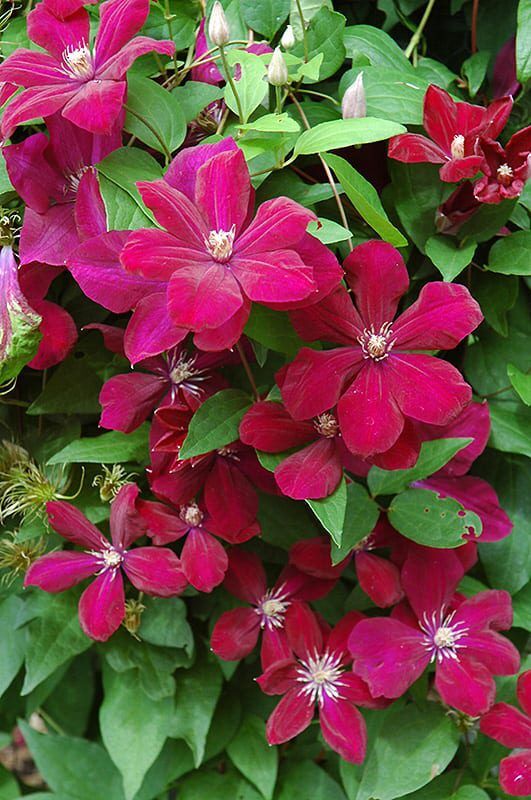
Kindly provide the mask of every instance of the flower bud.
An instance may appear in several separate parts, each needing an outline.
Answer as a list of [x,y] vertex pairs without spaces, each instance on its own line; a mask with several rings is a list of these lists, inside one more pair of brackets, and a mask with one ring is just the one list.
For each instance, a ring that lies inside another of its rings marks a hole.
[[210,39],[213,44],[219,47],[225,46],[230,41],[230,32],[228,23],[223,6],[219,0],[216,0],[212,9],[208,26],[208,34]]
[[348,88],[343,96],[342,105],[342,113],[343,119],[356,118],[361,118],[366,116],[366,98],[363,83],[363,72],[360,72],[354,82]]
[[274,86],[284,86],[288,81],[288,69],[283,54],[278,46],[274,51],[274,52],[268,67],[267,78],[269,83]]
[[26,363],[34,356],[40,337],[38,330],[41,318],[31,307],[20,289],[18,277],[18,269],[9,240],[9,231],[1,219],[0,224],[0,381],[0,385],[14,378]]
[[296,41],[292,25],[288,25],[285,30],[281,38],[280,43],[285,50],[289,50],[294,47]]

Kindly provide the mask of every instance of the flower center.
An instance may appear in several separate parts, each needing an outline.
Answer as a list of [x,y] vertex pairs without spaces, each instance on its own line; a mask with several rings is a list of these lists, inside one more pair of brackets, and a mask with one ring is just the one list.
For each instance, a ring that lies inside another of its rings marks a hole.
[[341,657],[337,654],[326,651],[322,654],[318,653],[304,661],[300,660],[300,666],[297,671],[297,681],[303,684],[300,692],[310,697],[313,702],[317,701],[319,705],[323,704],[325,696],[333,700],[341,699],[340,688],[345,685],[340,679],[343,670],[341,666]]
[[464,158],[465,152],[465,139],[464,135],[460,134],[456,134],[453,138],[451,145],[451,155],[453,159],[460,159]]
[[498,183],[502,185],[507,187],[512,183],[513,175],[514,175],[513,170],[507,163],[503,163],[497,170],[497,177]]
[[431,652],[431,662],[437,660],[439,664],[446,658],[451,658],[455,660],[459,660],[457,650],[461,649],[467,645],[459,643],[460,639],[468,633],[468,627],[461,622],[453,623],[453,619],[456,612],[454,611],[443,619],[443,613],[441,609],[440,613],[434,612],[430,619],[425,613],[422,622],[419,621],[419,627],[424,633],[423,646]]
[[204,517],[204,516],[196,503],[190,503],[189,505],[181,506],[179,514],[180,518],[188,525],[191,527],[196,527],[200,525]]
[[169,375],[171,382],[176,385],[183,383],[188,379],[195,375],[197,371],[193,368],[196,358],[195,356],[187,360],[182,354],[177,361],[172,365],[170,366]]
[[111,545],[105,544],[101,551],[90,551],[92,555],[97,556],[102,566],[102,571],[109,569],[115,570],[120,566],[123,561],[125,553],[119,551]]
[[214,230],[210,231],[208,238],[204,238],[207,248],[214,260],[221,263],[225,263],[230,260],[232,253],[236,229],[234,224],[229,231],[219,230]]
[[284,623],[284,615],[290,604],[287,600],[287,595],[283,585],[278,588],[268,590],[263,596],[256,607],[255,611],[261,618],[260,625],[262,629],[266,627],[270,628],[282,628]]
[[329,412],[326,412],[316,417],[314,421],[314,427],[321,436],[328,438],[333,438],[338,434],[339,428],[335,415]]
[[223,457],[227,457],[237,461],[239,461],[237,454],[237,450],[228,446],[223,446],[217,450],[217,454]]
[[70,45],[62,52],[63,67],[63,71],[71,78],[75,80],[90,80],[94,75],[94,64],[93,57],[89,48],[83,40],[76,46]]
[[392,322],[386,322],[380,327],[379,331],[375,331],[374,326],[371,325],[370,329],[364,329],[363,334],[357,339],[362,348],[364,359],[371,358],[377,362],[387,358],[397,339],[392,339],[393,333],[391,326]]
[[82,178],[89,170],[93,170],[93,167],[89,166],[83,166],[75,173],[71,173],[66,175],[65,193],[68,193],[68,189],[69,190],[76,194],[79,188],[80,182]]

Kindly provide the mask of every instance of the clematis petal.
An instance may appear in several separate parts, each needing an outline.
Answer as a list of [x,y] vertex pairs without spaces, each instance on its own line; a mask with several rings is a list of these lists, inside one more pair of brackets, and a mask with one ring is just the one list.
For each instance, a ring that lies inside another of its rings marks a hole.
[[336,444],[334,440],[321,438],[286,458],[275,470],[275,479],[283,494],[294,499],[317,499],[329,496],[337,487],[343,475],[343,468]]
[[[203,253],[208,253],[205,243],[209,231],[197,208],[188,197],[161,179],[153,182],[138,182],[137,186],[143,201],[153,213],[157,222],[174,236],[178,245],[187,245],[191,248]],[[124,250],[123,257],[126,268],[135,271],[135,265],[133,257],[128,255],[134,242],[138,241],[140,247],[142,243],[142,236],[147,232],[143,230],[132,235],[129,243],[129,247]],[[141,258],[139,253],[140,266],[142,266]]]
[[129,433],[138,428],[148,417],[167,391],[167,385],[163,378],[149,374],[139,373],[112,376],[104,385],[99,396],[99,400],[102,410],[100,425],[105,428]]
[[210,534],[198,528],[194,528],[188,534],[181,555],[182,568],[190,584],[200,591],[209,593],[223,581],[228,565],[227,553],[219,541]]
[[496,630],[508,630],[513,625],[513,615],[511,598],[508,592],[501,590],[486,590],[466,599],[456,610],[455,620],[463,622],[467,627],[477,630],[491,629]]
[[251,253],[274,251],[278,249],[297,249],[297,245],[304,236],[309,222],[315,219],[315,215],[310,211],[294,201],[284,197],[276,197],[261,204],[253,221],[237,241],[234,249],[236,254],[248,258]]
[[42,337],[36,354],[27,365],[34,369],[42,370],[56,365],[63,361],[71,351],[76,343],[78,336],[75,322],[67,311],[55,303],[44,300],[31,300],[32,308],[42,317],[39,327]]
[[288,691],[271,714],[266,725],[266,737],[269,744],[274,745],[289,741],[306,729],[312,721],[314,713],[314,703],[306,696],[300,694],[299,688],[293,688]]
[[147,535],[149,535],[157,546],[164,545],[178,540],[184,536],[189,531],[189,526],[169,507],[159,502],[140,500],[137,505],[139,511],[147,526]]
[[299,666],[298,662],[294,658],[290,652],[290,656],[279,660],[267,667],[262,675],[255,680],[266,695],[275,695],[284,694],[294,687],[298,689],[297,681]]
[[161,230],[142,229],[131,234],[124,249],[121,254],[121,260],[127,272],[133,275],[140,275],[147,279],[167,282],[177,269],[193,264],[205,268],[211,263],[211,259],[204,246],[200,249],[196,242],[186,242],[187,231],[183,224],[181,231],[181,238]]
[[230,271],[222,264],[212,261],[207,264],[192,264],[188,267],[181,267],[170,279],[167,292],[169,314],[178,326],[197,331],[216,328],[227,322],[241,307],[243,303],[242,294],[237,281]]
[[195,204],[201,213],[207,230],[230,232],[234,225],[235,236],[238,237],[247,218],[252,194],[252,190],[249,173],[243,152],[239,148],[219,152],[204,163],[198,170],[195,185]]
[[2,152],[4,156],[10,181],[17,192],[27,205],[38,213],[44,213],[49,208],[51,200],[64,199],[63,191],[65,183],[64,176],[46,160],[46,151],[49,146],[49,139],[45,134],[39,133],[29,137],[20,143],[10,145],[3,148]]
[[107,223],[106,212],[95,169],[89,169],[82,175],[77,189],[75,207],[75,221],[80,239],[84,240],[105,233],[107,229]]
[[479,716],[487,712],[494,702],[496,691],[496,686],[490,671],[484,665],[473,658],[469,658],[464,651],[459,651],[458,658],[443,657],[436,667],[435,687],[446,704],[471,716]]
[[407,163],[426,163],[441,164],[445,162],[448,157],[445,151],[440,146],[421,134],[411,134],[402,134],[392,138],[389,143],[388,156],[392,159]]
[[476,631],[468,631],[460,641],[466,648],[466,654],[481,663],[494,675],[512,675],[517,673],[520,667],[520,656],[518,650],[505,636],[493,631],[480,632]]
[[439,175],[442,181],[453,183],[457,183],[468,178],[473,178],[481,169],[483,162],[483,158],[480,154],[479,156],[469,156],[462,158],[449,161],[444,164],[439,171]]
[[74,203],[66,203],[51,206],[44,214],[38,214],[30,208],[26,208],[20,242],[20,258],[23,265],[34,261],[56,266],[63,266],[66,260],[79,244],[79,236],[75,222],[74,209]]
[[349,652],[348,644],[350,636],[355,626],[365,617],[360,611],[350,611],[345,614],[335,625],[326,638],[325,644],[327,650],[340,656],[343,661],[350,661],[351,659]]
[[395,565],[385,559],[368,552],[361,551],[355,555],[356,572],[361,589],[365,592],[377,606],[384,608],[395,605],[403,598],[404,594],[401,584],[399,570]]
[[480,724],[481,732],[505,746],[510,748],[521,747],[531,747],[531,718],[514,707],[503,702],[495,704],[481,719]]
[[399,300],[407,291],[409,284],[409,276],[403,259],[398,250],[385,242],[372,240],[357,246],[344,261],[347,281],[355,296],[357,306],[366,327],[373,326],[377,332],[384,323],[389,323],[394,319]]
[[356,346],[358,337],[363,333],[364,324],[345,287],[341,286],[321,301],[310,306],[292,311],[290,318],[298,334],[306,341],[322,340],[336,344],[352,345]]
[[168,316],[166,293],[155,292],[143,298],[138,302],[126,330],[124,341],[125,353],[132,366],[147,358],[157,355],[179,344],[188,334],[187,328],[178,325]]
[[257,604],[266,592],[267,586],[265,570],[257,555],[237,548],[230,548],[228,556],[228,567],[223,586],[232,594],[242,601],[253,604]]
[[306,308],[310,305],[319,302],[339,287],[344,274],[342,268],[333,252],[310,234],[305,233],[294,249],[305,264],[311,267],[313,271],[313,279],[316,289],[307,299],[298,301],[285,301],[270,306],[282,310]]
[[49,553],[40,558],[31,565],[25,574],[24,586],[36,586],[45,591],[53,593],[61,592],[73,587],[83,580],[98,572],[102,567],[95,555],[70,551],[63,551],[55,553]]
[[285,630],[281,628],[270,627],[266,627],[263,632],[260,653],[261,665],[264,672],[271,666],[285,659],[292,657],[292,653]]
[[46,503],[46,510],[49,522],[54,531],[68,541],[90,550],[100,550],[109,543],[100,532],[85,516],[82,512],[70,503],[59,500]]
[[[174,188],[185,194],[190,201],[194,202],[195,196],[195,186],[198,171],[209,159],[223,152],[238,150],[236,143],[232,137],[227,137],[218,142],[198,145],[180,150],[172,160],[164,176],[164,180]],[[250,194],[249,201],[253,200]]]
[[285,628],[289,644],[295,654],[300,658],[304,659],[322,651],[323,647],[323,633],[316,616],[306,603],[299,601],[293,601],[287,610],[285,617]]
[[527,797],[531,796],[531,750],[528,749],[505,758],[500,762],[499,773],[499,781],[502,788],[506,793],[512,796]]
[[81,43],[87,43],[89,39],[90,25],[89,16],[86,10],[82,8],[75,11],[64,20],[59,19],[48,7],[46,3],[39,3],[27,16],[27,30],[29,39],[36,44],[48,51],[56,60],[57,65],[59,68],[63,54],[67,48],[79,47]]
[[459,130],[457,119],[459,104],[454,101],[447,92],[433,84],[428,87],[424,99],[424,107],[423,126],[430,137],[450,156],[450,147],[455,135],[464,135],[467,131]]
[[259,450],[271,453],[275,453],[305,444],[316,437],[316,431],[312,423],[294,421],[281,403],[269,401],[261,401],[254,404],[246,413],[241,422],[239,431],[241,441]]
[[7,81],[26,88],[47,86],[52,92],[51,84],[67,86],[72,93],[75,89],[67,79],[59,63],[56,59],[45,53],[21,47],[17,49],[0,64],[0,81]]
[[[3,113],[1,123],[1,132],[4,139],[8,139],[18,125],[40,117],[47,117],[62,109],[68,101],[76,95],[77,89],[72,87],[72,82],[63,78],[61,83],[57,81],[49,81],[50,85],[35,85],[13,98]],[[0,78],[2,74],[2,66],[7,65],[7,60],[0,67]],[[40,80],[37,73],[36,79]]]
[[81,8],[86,5],[94,4],[97,0],[43,0],[43,3],[58,19],[63,20],[73,14]]
[[350,561],[350,556],[344,559],[336,565],[332,565],[331,560],[331,551],[329,539],[322,536],[313,538],[301,540],[297,542],[290,548],[289,555],[289,563],[293,565],[302,572],[319,579],[338,579]]
[[367,742],[367,732],[365,722],[361,714],[352,702],[342,699],[332,699],[325,694],[323,704],[320,708],[319,715],[321,730],[326,743],[348,763],[361,764],[365,758]]
[[98,79],[113,81],[124,81],[127,72],[137,59],[144,55],[155,52],[161,55],[172,56],[175,50],[175,46],[173,42],[169,40],[160,41],[147,36],[136,36],[134,39],[124,45],[119,52],[112,56],[103,63],[98,59],[97,74]]
[[341,693],[342,697],[358,706],[371,709],[378,709],[388,707],[389,701],[384,698],[379,698],[375,699],[371,694],[368,686],[366,682],[352,672],[346,672],[341,675]]
[[490,433],[490,415],[487,401],[483,402],[473,402],[461,412],[452,423],[442,429],[438,426],[430,426],[416,423],[416,427],[423,439],[454,438],[473,438],[472,442],[460,451],[442,468],[434,476],[439,477],[454,477],[466,475],[475,459],[485,450]]
[[216,527],[216,532],[225,537],[232,536],[251,525],[256,519],[258,511],[258,498],[253,485],[240,469],[231,462],[229,458],[217,457],[205,484],[204,495],[207,510],[212,517]]
[[242,335],[246,323],[249,317],[251,308],[251,302],[242,294],[242,305],[226,322],[216,328],[199,331],[194,333],[194,343],[197,348],[204,351],[215,352],[233,348]]
[[232,272],[250,299],[264,304],[275,303],[285,300],[299,300],[309,297],[315,290],[315,285],[313,281],[313,270],[308,266],[304,264],[299,256],[295,251],[278,249],[270,252],[247,252],[236,254],[231,258],[230,267]]
[[98,63],[101,64],[115,54],[137,34],[144,24],[149,14],[149,0],[108,0],[100,5],[100,21],[95,43],[95,50],[97,54]]
[[118,630],[125,616],[125,600],[123,582],[119,569],[107,569],[96,578],[82,594],[79,603],[79,619],[82,630],[88,636],[97,641],[106,641]]
[[179,595],[184,591],[188,584],[180,560],[173,551],[165,547],[140,547],[126,553],[123,563],[123,568],[129,579],[135,588],[152,596],[161,597],[171,597]]
[[250,654],[256,646],[260,632],[260,620],[254,609],[241,607],[224,613],[217,621],[212,632],[210,644],[212,650],[218,657],[228,661],[235,661],[244,658]]
[[127,83],[110,80],[98,79],[89,81],[82,86],[71,99],[67,101],[62,111],[64,117],[76,125],[95,134],[111,134],[115,123],[122,109]]
[[135,484],[127,483],[120,489],[111,506],[110,521],[110,528],[113,545],[117,548],[126,549],[135,541],[146,533],[146,523],[138,511],[137,504],[140,489]]
[[465,570],[455,550],[436,549],[415,545],[408,544],[407,555],[401,570],[401,582],[410,604],[418,619],[422,620],[424,616],[430,617],[448,604],[464,574]]
[[517,684],[517,697],[520,705],[527,715],[531,717],[531,670],[528,670],[519,676]]

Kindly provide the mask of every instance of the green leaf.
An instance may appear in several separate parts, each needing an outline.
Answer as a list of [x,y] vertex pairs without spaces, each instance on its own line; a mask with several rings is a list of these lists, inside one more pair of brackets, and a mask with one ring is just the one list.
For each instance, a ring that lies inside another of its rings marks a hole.
[[186,438],[179,451],[179,458],[183,460],[215,450],[233,442],[239,438],[239,425],[245,413],[251,405],[249,394],[237,389],[225,389],[208,398],[195,413],[191,420]]
[[481,309],[488,324],[500,335],[506,337],[508,332],[507,312],[514,306],[517,299],[519,288],[519,278],[515,276],[501,276],[485,271],[479,275],[479,281],[474,280],[473,289],[474,296],[480,305]]
[[[308,51],[308,62],[317,56],[322,54],[322,60],[317,78],[306,77],[305,83],[312,83],[325,80],[335,73],[342,65],[345,55],[345,48],[343,42],[343,35],[345,24],[345,17],[341,14],[322,6],[311,19],[306,32],[306,36]],[[291,52],[295,55],[304,56],[304,48],[301,40],[303,36],[296,33],[298,40],[296,45]]]
[[245,334],[256,341],[272,350],[294,357],[298,351],[304,344],[294,329],[287,313],[270,309],[265,306],[253,304],[250,316],[245,328]]
[[[142,29],[142,34],[159,40],[171,38],[175,43],[177,51],[182,50],[193,44],[197,25],[197,9],[193,0],[169,0],[162,5],[154,4],[150,5],[150,11],[148,19]],[[170,27],[166,18],[166,8],[171,15],[171,36]],[[167,59],[166,55],[161,57],[163,61]]]
[[179,784],[179,800],[260,800],[260,794],[234,770],[230,769],[222,773],[211,769],[207,771],[196,772],[186,778]]
[[468,83],[468,90],[471,97],[475,96],[479,90],[485,78],[490,60],[490,53],[486,50],[476,52],[463,62],[462,67],[462,72]]
[[352,235],[348,229],[331,220],[319,217],[317,220],[312,220],[308,225],[307,232],[316,238],[324,244],[332,244],[348,240]]
[[531,582],[513,596],[512,601],[513,611],[514,615],[513,624],[515,627],[519,627],[531,633]]
[[264,541],[277,547],[287,550],[296,542],[301,539],[321,534],[321,530],[316,518],[304,504],[279,496],[266,495],[261,498],[259,513],[259,519],[262,530],[262,537]]
[[524,85],[531,76],[531,0],[520,0],[518,7],[517,29],[516,42],[516,67],[518,80]]
[[408,235],[423,253],[426,242],[435,232],[435,218],[436,210],[443,201],[447,186],[438,178],[438,166],[427,164],[415,164],[411,165],[389,160],[388,166],[392,179],[392,188],[397,212],[403,227]]
[[527,374],[517,368],[515,365],[511,363],[507,365],[507,373],[513,387],[527,407],[531,405],[531,374],[528,370]]
[[493,272],[511,275],[531,276],[531,231],[517,231],[498,240],[491,249],[489,255],[488,269]]
[[0,766],[0,800],[19,800],[20,796],[20,788],[14,776],[6,769],[2,766]]
[[347,491],[345,478],[343,477],[338,487],[332,494],[325,498],[318,500],[305,500],[315,515],[323,526],[330,534],[335,544],[340,548],[342,543],[342,536],[345,519],[347,504]]
[[363,144],[387,139],[391,137],[405,132],[405,128],[401,125],[387,120],[365,117],[365,118],[337,120],[321,123],[302,133],[296,143],[294,153],[296,155],[306,155],[325,152],[357,144]]
[[493,399],[489,404],[491,423],[491,435],[489,441],[489,445],[494,448],[505,452],[522,454],[531,457],[531,410],[515,400]]
[[460,240],[472,239],[479,243],[490,240],[510,218],[516,204],[516,200],[506,200],[498,204],[482,204],[472,217],[461,226],[457,235]]
[[162,169],[152,156],[136,147],[123,147],[111,153],[97,165],[100,187],[106,210],[108,229],[125,230],[149,226],[155,222],[154,218],[149,210],[144,206],[136,186],[136,181],[153,181],[162,178]]
[[92,644],[91,640],[84,634],[79,625],[77,604],[78,600],[77,594],[71,591],[66,593],[48,596],[38,617],[28,625],[29,641],[26,653],[26,674],[21,694],[26,695],[74,656],[87,650]]
[[400,231],[391,223],[385,211],[375,188],[344,159],[335,155],[329,154],[324,157],[327,164],[331,167],[342,186],[346,194],[363,219],[386,241],[397,247],[407,246],[407,241]]
[[[178,96],[166,90],[159,84],[148,78],[129,75],[127,82],[127,113],[124,128],[150,147],[164,154],[166,148],[171,154],[183,143],[186,133],[186,120],[179,101]],[[150,127],[140,119],[145,118]],[[156,135],[150,128],[156,131]]]
[[86,358],[70,357],[57,367],[44,389],[28,409],[27,413],[32,416],[47,414],[92,414],[99,413],[101,409],[98,398],[103,382]]
[[274,800],[346,800],[345,795],[337,782],[326,772],[310,760],[296,761],[287,760],[285,770],[281,773],[279,781],[279,788]]
[[155,701],[145,693],[135,671],[117,673],[108,667],[103,668],[104,697],[99,714],[100,727],[102,739],[111,758],[122,775],[125,798],[131,800],[140,787],[147,771],[161,751],[168,734],[172,716],[172,705],[167,698]]
[[427,706],[420,709],[411,703],[405,708],[392,709],[380,731],[364,766],[362,780],[355,800],[369,800],[374,797],[380,800],[393,800],[426,785],[445,769],[452,759],[459,745],[459,732],[442,708]]
[[380,513],[378,505],[370,498],[365,488],[358,483],[352,482],[347,485],[347,504],[340,548],[333,541],[331,551],[332,564],[337,564],[360,542],[371,533],[377,522]]
[[286,113],[280,114],[267,114],[252,122],[237,127],[243,131],[256,131],[272,133],[278,132],[281,133],[296,133],[300,130],[300,126],[297,121],[293,119]]
[[430,82],[417,74],[381,66],[354,66],[346,72],[341,79],[339,88],[341,97],[362,71],[366,102],[366,111],[369,116],[390,120],[406,125],[421,125],[423,115],[423,99]]
[[332,0],[297,0],[291,0],[291,6],[289,22],[293,28],[296,40],[302,40],[302,25],[299,10],[299,4],[303,15],[305,27],[322,7],[326,7],[332,10]]
[[431,259],[443,277],[446,282],[450,282],[462,272],[464,268],[468,266],[473,259],[477,244],[473,240],[460,244],[455,238],[438,234],[429,238],[426,243],[425,248],[426,255]]
[[358,53],[362,53],[369,58],[371,65],[386,67],[391,69],[409,72],[413,75],[414,70],[409,61],[405,56],[403,51],[391,36],[378,28],[367,25],[357,25],[345,28],[344,41],[348,58],[354,58]]
[[435,491],[424,489],[407,489],[393,499],[388,512],[389,520],[393,527],[409,539],[426,546],[437,548],[453,548],[465,544],[464,537],[472,531],[478,537],[482,531],[481,519],[474,513],[464,509],[460,503],[450,497],[440,498]]
[[222,687],[222,675],[217,666],[209,663],[195,663],[193,670],[187,671],[182,670],[177,673],[176,678],[177,689],[175,700],[175,710],[170,737],[184,739],[192,751],[196,768],[201,764],[205,753],[206,740]]
[[16,627],[17,618],[23,606],[23,601],[14,595],[3,600],[0,604],[0,630],[9,631],[9,635],[5,636],[0,653],[0,697],[2,696],[17,674],[24,661],[26,638],[26,632],[22,629]]
[[278,771],[278,753],[277,749],[267,744],[265,733],[265,725],[262,719],[253,714],[248,714],[245,718],[235,737],[231,741],[227,748],[227,752],[233,763],[240,771],[261,793],[265,800],[272,800]]
[[187,608],[183,600],[179,598],[163,598],[149,597],[144,600],[145,610],[142,615],[140,628],[138,632],[141,639],[156,646],[177,648],[186,650],[191,657],[194,643],[192,631],[186,619]]
[[79,463],[100,463],[111,464],[123,462],[139,462],[147,460],[148,452],[149,425],[146,423],[135,431],[129,434],[113,431],[94,437],[81,438],[69,444],[49,459],[48,464]]
[[260,3],[255,0],[240,0],[240,9],[243,18],[248,27],[261,34],[268,39],[271,39],[279,29],[288,16],[290,9],[290,0],[260,0]]
[[187,124],[197,118],[201,111],[215,101],[221,99],[224,93],[223,89],[217,86],[197,81],[187,81],[184,85],[175,87],[171,93],[177,98]]
[[370,469],[367,480],[372,496],[395,494],[402,491],[413,482],[428,477],[444,466],[459,452],[474,440],[470,438],[450,438],[422,442],[420,454],[416,463],[411,469],[387,470],[374,466]]
[[[227,61],[234,75],[234,69],[237,64],[240,68],[240,77],[234,81],[242,109],[243,118],[240,122],[247,123],[251,114],[255,111],[265,98],[268,90],[268,85],[265,79],[266,67],[259,56],[242,50],[231,50],[226,54]],[[239,114],[237,102],[231,87],[227,81],[225,92],[225,101],[228,107],[237,115]]]
[[7,193],[15,192],[15,191],[9,179],[6,166],[5,157],[2,152],[0,155],[0,197]]

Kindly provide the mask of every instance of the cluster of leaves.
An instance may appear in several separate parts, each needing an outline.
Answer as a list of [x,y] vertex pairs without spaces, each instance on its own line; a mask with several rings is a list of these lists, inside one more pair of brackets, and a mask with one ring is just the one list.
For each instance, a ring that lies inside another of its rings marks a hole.
[[[2,450],[0,466],[1,585],[0,712],[0,800],[31,796],[38,800],[197,800],[233,797],[242,800],[485,800],[506,797],[497,782],[498,764],[509,750],[479,732],[477,721],[446,707],[432,691],[426,674],[389,708],[363,711],[369,734],[364,764],[350,765],[327,747],[315,723],[288,745],[269,747],[264,725],[275,704],[253,681],[261,670],[256,653],[238,662],[221,661],[210,649],[212,629],[222,613],[234,608],[234,598],[221,586],[207,594],[188,587],[182,597],[145,597],[129,589],[126,622],[108,641],[95,643],[79,628],[79,587],[57,595],[21,587],[28,563],[63,543],[46,522],[45,501],[68,498],[95,524],[107,528],[111,501],[120,485],[133,479],[149,498],[150,424],[146,421],[131,432],[99,430],[102,386],[131,368],[119,346],[112,353],[92,324],[122,326],[125,319],[85,296],[70,274],[61,272],[64,257],[44,257],[58,245],[46,239],[41,229],[20,272],[27,298],[43,320],[51,302],[74,320],[78,334],[67,336],[61,326],[43,327],[40,345],[37,318],[23,332],[15,354],[0,365],[0,420],[7,440],[24,449],[15,455],[27,468],[14,474],[13,445]],[[458,587],[466,597],[491,588],[511,594],[515,625],[507,635],[520,651],[524,670],[531,627],[529,461],[531,454],[528,293],[530,273],[530,183],[518,197],[479,207],[454,235],[437,228],[438,211],[456,187],[441,181],[435,164],[400,163],[387,158],[387,139],[422,127],[425,90],[434,84],[460,100],[488,105],[509,52],[515,52],[514,105],[502,142],[525,125],[530,111],[526,85],[531,77],[531,8],[529,0],[436,3],[411,0],[346,3],[314,0],[223,0],[231,38],[222,64],[215,47],[205,41],[213,62],[197,53],[200,18],[210,18],[213,2],[153,1],[141,34],[175,43],[176,56],[146,53],[128,69],[124,144],[94,165],[108,230],[133,231],[156,224],[136,184],[161,179],[172,157],[184,146],[232,137],[245,156],[259,203],[283,195],[316,213],[309,231],[344,260],[352,247],[378,237],[401,250],[412,282],[404,304],[411,305],[423,285],[435,279],[466,286],[481,306],[485,321],[450,356],[481,401],[488,401],[491,424],[489,444],[474,465],[474,474],[490,482],[513,525],[510,536],[478,544],[479,560]],[[330,496],[302,501],[259,490],[260,535],[243,546],[260,557],[273,583],[297,541],[330,536],[333,564],[349,556],[374,528],[382,509],[406,541],[430,548],[460,548],[472,529],[477,537],[483,528],[481,511],[419,485],[447,464],[471,442],[462,436],[425,442],[415,466],[397,471],[367,464],[366,479],[347,472]],[[242,419],[253,403],[248,371],[259,396],[280,401],[275,375],[304,347],[290,313],[255,303],[245,327],[244,368],[236,356],[221,367],[226,385],[196,409],[180,445],[179,459],[199,458],[239,439]],[[332,626],[350,610],[380,616],[351,569],[343,572],[330,592],[312,605]],[[288,22],[297,42],[284,53],[291,91],[278,93],[266,80],[271,54],[243,48],[255,38],[276,47]],[[3,58],[24,47],[40,51],[28,38],[27,11],[13,6],[0,25]],[[25,211],[1,158],[0,197],[6,229]],[[341,98],[361,73],[366,117],[342,119]],[[55,269],[43,295],[30,296],[33,260]],[[516,676],[499,678],[497,699],[514,703]],[[9,134],[15,146],[44,125],[28,117],[30,124]],[[272,472],[287,454],[258,453],[262,467]],[[34,789],[23,756],[28,747],[39,774]],[[205,60],[221,70],[217,81],[196,70]],[[98,3],[87,6],[96,27]]]

